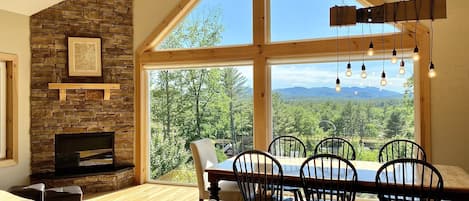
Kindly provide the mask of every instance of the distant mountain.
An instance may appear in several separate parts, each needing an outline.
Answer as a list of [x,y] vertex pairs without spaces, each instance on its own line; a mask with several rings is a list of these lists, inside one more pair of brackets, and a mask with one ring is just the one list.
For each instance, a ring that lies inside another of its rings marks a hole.
[[283,97],[289,99],[293,98],[298,99],[307,99],[311,98],[316,99],[330,98],[347,99],[370,99],[393,98],[402,98],[403,94],[389,90],[381,89],[374,87],[363,87],[365,88],[357,87],[343,87],[339,93],[336,92],[334,88],[320,87],[307,88],[301,87],[294,87],[290,88],[277,89],[273,91],[280,94]]

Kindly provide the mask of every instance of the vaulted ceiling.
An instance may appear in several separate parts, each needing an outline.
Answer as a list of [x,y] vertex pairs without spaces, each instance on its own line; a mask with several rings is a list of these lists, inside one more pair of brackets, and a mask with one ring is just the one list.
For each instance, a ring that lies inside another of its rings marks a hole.
[[4,10],[16,13],[25,15],[30,16],[40,11],[60,2],[64,0],[3,0],[0,4],[0,10]]

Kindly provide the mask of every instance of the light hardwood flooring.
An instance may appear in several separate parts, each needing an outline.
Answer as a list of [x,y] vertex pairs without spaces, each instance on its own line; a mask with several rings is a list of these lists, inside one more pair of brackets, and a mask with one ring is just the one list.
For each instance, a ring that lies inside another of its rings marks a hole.
[[[145,184],[136,186],[113,192],[109,192],[96,194],[91,194],[85,195],[85,201],[198,201],[198,190],[196,187],[178,186],[172,185],[150,184]],[[357,198],[356,201],[376,201],[376,198]]]
[[142,185],[136,186],[128,188],[114,192],[103,193],[97,194],[85,195],[85,200],[88,201],[198,201],[198,190],[196,187],[176,186],[171,185],[149,184],[144,184]]

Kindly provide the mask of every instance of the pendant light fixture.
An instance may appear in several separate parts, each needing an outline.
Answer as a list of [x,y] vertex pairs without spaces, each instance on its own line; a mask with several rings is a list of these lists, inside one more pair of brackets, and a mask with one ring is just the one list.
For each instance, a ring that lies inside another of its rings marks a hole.
[[[382,70],[380,84],[383,87],[387,85],[387,83],[385,69],[385,65],[386,55],[387,54],[383,53]],[[384,32],[384,24],[386,23],[383,23],[382,26],[382,40],[383,50],[385,49],[385,45]],[[382,16],[386,16],[386,8],[384,5],[384,15]]]
[[385,86],[387,85],[386,74],[384,70],[384,68],[381,74],[381,76],[380,85],[384,87]]
[[336,42],[337,64],[337,73],[336,82],[336,86],[335,88],[336,92],[340,92],[341,90],[341,88],[339,76],[339,46],[338,42],[339,38],[339,27],[337,27],[337,37]]
[[430,31],[430,61],[428,75],[430,78],[434,78],[436,75],[435,68],[432,60],[433,54],[433,40],[434,32],[433,27],[434,15],[433,17],[434,11],[434,0],[431,0],[431,14]]
[[391,62],[392,64],[396,64],[398,60],[397,56],[397,52],[395,48],[394,48],[392,52]]
[[[367,75],[365,63],[365,54],[363,51],[362,56],[362,60],[361,73],[360,75],[362,79],[366,79],[367,77]],[[364,24],[362,24],[362,39],[361,41],[363,45],[364,43]]]
[[[401,54],[401,58],[399,70],[399,74],[404,75],[406,71],[405,68],[404,56],[404,52],[402,50]],[[402,29],[400,38],[401,42],[401,50],[403,47],[403,35],[404,25],[403,23],[401,27]]]
[[368,53],[367,51],[368,56],[373,56],[374,54],[374,47],[373,42],[371,39],[369,46]]
[[361,67],[362,72],[361,73],[361,77],[362,79],[366,79],[367,77],[366,67],[364,63],[363,63]]
[[347,77],[351,77],[352,76],[352,72],[351,57],[351,47],[350,42],[351,44],[350,35],[350,25],[348,28],[348,62],[346,68],[346,75]]
[[[404,56],[404,51],[401,51],[401,62],[400,60],[399,74],[404,75],[406,71],[405,67]],[[404,27],[404,23],[401,23],[401,29],[400,38],[400,42],[401,50],[403,49],[403,39]],[[407,7],[405,3],[404,4],[404,8],[405,18],[407,18]]]
[[[394,13],[394,28],[393,35],[394,33],[393,42],[393,47],[391,61],[392,64],[396,64],[398,60],[397,56],[396,45],[396,25],[397,27],[396,18],[395,20],[396,13]],[[395,7],[394,12],[397,12],[397,10]]]
[[415,1],[415,6],[416,20],[414,32],[415,46],[414,50],[413,51],[413,56],[412,56],[414,61],[418,61],[420,58],[418,45],[417,40],[417,27],[419,23],[420,12],[422,4],[421,2],[419,6],[417,6],[417,5],[419,1]]
[[[368,53],[367,51],[368,56],[373,56],[374,54],[374,46],[372,38],[369,45]],[[370,31],[370,35],[372,34],[371,27],[371,23],[369,26]]]

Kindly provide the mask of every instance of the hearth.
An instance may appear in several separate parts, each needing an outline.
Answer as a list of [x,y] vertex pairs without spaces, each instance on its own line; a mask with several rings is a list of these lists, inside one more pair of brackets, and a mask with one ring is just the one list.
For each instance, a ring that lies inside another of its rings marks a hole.
[[55,175],[69,175],[84,174],[102,172],[111,171],[115,170],[114,137],[114,132],[105,132],[101,133],[91,133],[69,134],[57,134],[55,137]]

